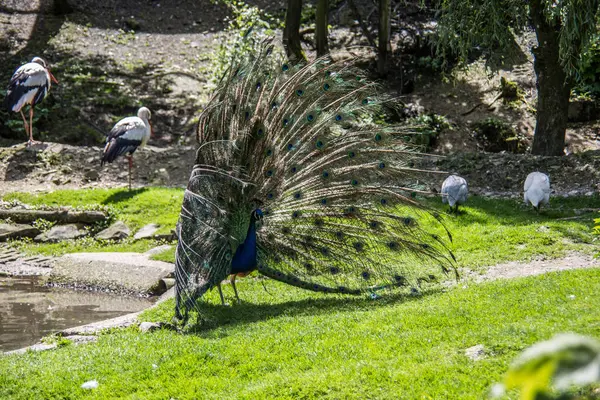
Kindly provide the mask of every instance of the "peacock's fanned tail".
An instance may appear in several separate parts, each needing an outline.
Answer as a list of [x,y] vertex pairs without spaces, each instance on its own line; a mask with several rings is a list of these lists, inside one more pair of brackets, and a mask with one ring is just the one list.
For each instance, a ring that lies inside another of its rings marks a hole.
[[376,124],[383,114],[382,107],[394,104],[350,62],[321,59],[296,67],[279,59],[270,43],[264,43],[259,52],[229,69],[199,119],[197,163],[194,167],[185,196],[180,221],[176,264],[178,301],[192,301],[227,276],[232,255],[244,239],[251,211],[258,206],[264,211],[264,219],[257,232],[259,272],[295,286],[318,291],[357,294],[379,288],[415,285],[422,281],[435,279],[441,273],[456,272],[454,257],[446,245],[449,235],[438,217],[414,199],[419,180],[426,172],[413,168],[418,152],[403,141],[403,136],[414,133],[410,126]]

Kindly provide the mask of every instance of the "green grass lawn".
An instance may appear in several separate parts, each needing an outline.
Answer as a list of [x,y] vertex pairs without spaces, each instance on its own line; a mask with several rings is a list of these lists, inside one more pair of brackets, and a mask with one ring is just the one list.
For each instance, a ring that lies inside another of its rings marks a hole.
[[[538,214],[531,208],[516,200],[488,199],[473,195],[458,216],[450,215],[444,219],[455,240],[450,246],[456,255],[460,266],[475,269],[507,261],[526,260],[539,256],[553,258],[563,256],[569,251],[593,252],[598,250],[591,246],[593,221],[599,215],[589,210],[600,208],[599,196],[571,198],[552,198],[550,207]],[[158,223],[161,227],[160,233],[167,233],[176,226],[184,190],[150,187],[130,191],[120,189],[62,190],[40,194],[14,193],[4,196],[4,200],[17,200],[37,206],[109,207],[115,219],[124,220],[134,231],[149,223]],[[93,251],[145,251],[159,244],[150,240],[137,241],[129,240],[119,243],[108,243],[87,239],[51,244],[39,244],[18,242],[14,243],[25,252],[58,255],[70,252]],[[174,248],[154,257],[164,261],[174,261]],[[427,204],[443,212],[447,211],[447,206],[443,206],[439,200],[426,200]],[[422,225],[439,226],[432,219]],[[443,229],[437,229],[438,233],[443,234]]]
[[[308,293],[273,281],[266,281],[267,293],[257,279],[240,280],[238,286],[244,303],[230,307],[219,306],[216,290],[208,294],[202,304],[203,316],[200,324],[182,333],[165,330],[142,334],[134,328],[119,330],[100,336],[98,343],[76,346],[70,344],[49,352],[0,357],[0,398],[21,399],[125,398],[130,399],[257,399],[270,398],[303,399],[387,398],[392,399],[485,399],[491,385],[501,379],[510,362],[520,351],[538,341],[548,339],[556,333],[571,331],[600,338],[600,269],[561,272],[532,277],[467,286],[459,285],[445,291],[434,291],[415,297],[400,293],[373,300]],[[169,301],[143,314],[142,320],[171,321],[173,302]],[[464,355],[465,349],[478,344],[485,345],[486,357],[474,362]],[[99,388],[89,391],[80,389],[81,383],[94,379],[99,382]],[[227,285],[224,290],[230,301],[233,297]]]

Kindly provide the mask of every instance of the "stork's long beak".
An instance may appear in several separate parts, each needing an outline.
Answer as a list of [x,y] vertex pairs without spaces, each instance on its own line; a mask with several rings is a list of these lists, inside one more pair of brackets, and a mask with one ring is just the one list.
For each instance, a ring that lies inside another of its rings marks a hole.
[[50,71],[49,69],[48,72],[48,73],[52,82],[55,82],[53,83],[57,84],[59,83],[58,81]]

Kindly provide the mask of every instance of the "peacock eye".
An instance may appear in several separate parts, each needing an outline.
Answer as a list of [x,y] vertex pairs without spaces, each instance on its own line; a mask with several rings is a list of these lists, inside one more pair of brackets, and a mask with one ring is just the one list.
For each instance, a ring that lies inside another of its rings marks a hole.
[[297,193],[293,193],[295,194],[293,195],[295,199],[300,199],[301,197],[301,193],[299,192],[295,192]]
[[359,184],[358,180],[354,179],[352,179],[350,183],[351,183],[352,186],[357,186]]
[[378,165],[379,170],[380,169],[384,169],[386,165],[385,164],[384,162],[380,162]]
[[246,120],[248,120],[250,116],[250,112],[249,111],[245,111],[245,114],[244,115]]
[[261,128],[260,127],[257,131],[257,133],[260,137],[261,136],[264,134],[264,130]]
[[273,170],[267,170],[266,172],[266,176],[268,177],[272,177],[273,175]]
[[390,242],[389,241],[388,246],[391,250],[397,250],[399,246],[397,242]]
[[348,157],[350,158],[354,158],[356,155],[357,154],[353,151],[351,151],[348,153]]
[[320,140],[319,139],[316,143],[316,147],[319,149],[322,149],[324,146],[324,142]]
[[290,173],[296,173],[298,169],[296,166],[292,166],[294,167],[291,167],[290,171],[292,172]]
[[268,193],[267,196],[268,199],[273,199],[274,196],[273,193]]
[[408,217],[405,217],[403,220],[404,225],[408,226],[411,225],[413,221],[412,218]]
[[303,97],[304,91],[301,89],[300,89],[296,90],[296,92],[297,96],[301,97],[302,95]]
[[330,273],[333,274],[337,274],[339,271],[340,270],[336,267],[331,267],[330,269]]
[[327,83],[326,82],[323,86],[323,88],[326,92],[327,91],[330,89],[330,85]]
[[326,205],[328,204],[328,200],[324,198],[324,199],[321,200],[321,205]]
[[289,66],[287,64],[283,64],[281,68],[283,72],[284,71],[285,72],[289,70]]
[[342,115],[339,114],[335,116],[335,120],[337,121],[341,121],[342,119]]
[[368,105],[369,104],[369,100],[370,99],[366,98],[362,100],[362,104],[364,105]]
[[256,85],[256,89],[259,90],[260,90],[261,86],[262,86],[261,82],[257,82]]
[[382,135],[380,134],[376,134],[374,140],[375,138],[376,143],[377,142],[382,140]]
[[270,149],[267,149],[266,154],[267,156],[271,156],[273,153],[274,152]]
[[329,178],[330,174],[328,171],[323,171],[322,173],[322,177],[325,179]]
[[387,205],[387,200],[384,198],[383,197],[380,201],[380,204],[383,205]]
[[313,114],[309,114],[308,116],[307,114],[307,120],[308,122],[312,122],[314,120],[314,116]]
[[364,271],[361,273],[361,277],[366,280],[370,279],[370,275],[371,276],[369,272],[368,271]]

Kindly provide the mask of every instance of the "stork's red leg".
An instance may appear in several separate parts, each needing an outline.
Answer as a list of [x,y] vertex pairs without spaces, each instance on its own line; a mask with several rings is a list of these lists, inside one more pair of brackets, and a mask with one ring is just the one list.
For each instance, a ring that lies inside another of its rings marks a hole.
[[26,134],[29,134],[29,125],[25,116],[21,108],[20,112],[23,119],[24,125],[25,130]]
[[132,155],[130,154],[127,155],[128,160],[129,170],[129,180],[128,178],[129,184],[129,190],[131,190],[131,184],[132,178],[131,171],[133,166],[133,162]]
[[32,144],[34,143],[33,136],[33,126],[32,122],[34,110],[33,106],[30,106],[29,113],[30,120],[29,125],[29,143]]

